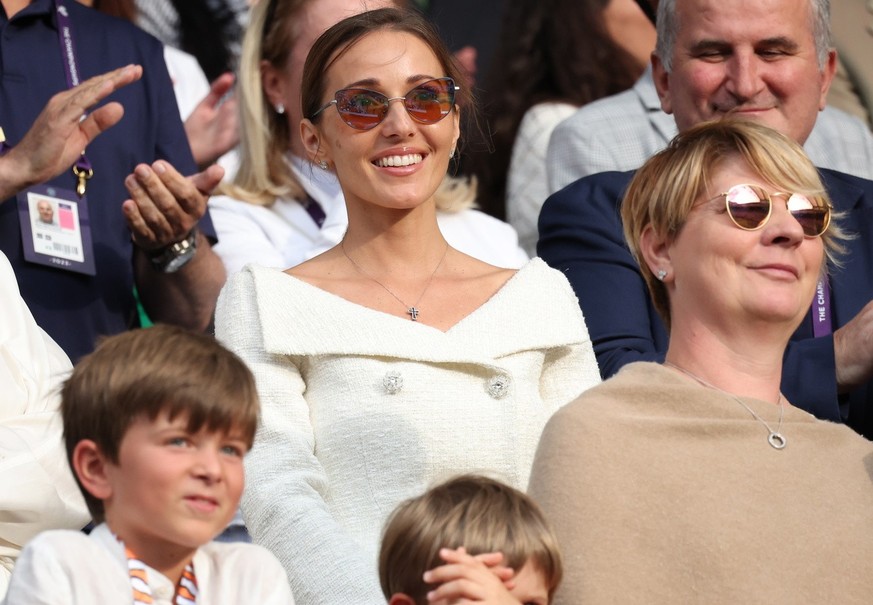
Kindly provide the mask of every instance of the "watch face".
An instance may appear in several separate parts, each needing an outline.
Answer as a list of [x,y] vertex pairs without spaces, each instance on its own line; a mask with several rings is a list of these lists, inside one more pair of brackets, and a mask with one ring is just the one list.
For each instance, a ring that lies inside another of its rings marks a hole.
[[186,264],[193,257],[196,252],[196,248],[191,245],[178,255],[169,260],[162,270],[167,273],[171,273],[178,270]]
[[196,253],[197,246],[196,237],[196,232],[192,231],[185,239],[172,245],[158,256],[151,259],[153,265],[156,270],[165,273],[171,273],[177,271],[187,263]]

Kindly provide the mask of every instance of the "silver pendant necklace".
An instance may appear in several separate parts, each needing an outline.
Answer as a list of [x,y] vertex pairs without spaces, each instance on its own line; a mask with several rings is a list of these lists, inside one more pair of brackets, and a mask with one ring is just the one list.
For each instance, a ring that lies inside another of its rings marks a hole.
[[360,273],[380,286],[402,305],[406,310],[412,321],[416,321],[420,313],[418,305],[428,290],[436,273],[441,266],[447,254],[449,247],[448,242],[440,260],[432,272],[424,288],[415,303],[411,306],[407,304],[390,289],[384,284],[368,273],[349,256],[344,246],[344,240],[341,240],[341,249],[344,255],[355,268]]
[[780,409],[778,424],[775,430],[770,427],[754,410],[747,405],[738,397],[719,388],[687,370],[677,365],[664,360],[663,365],[670,367],[688,376],[696,381],[701,385],[721,393],[732,398],[744,408],[759,422],[764,425],[768,432],[767,442],[774,448],[778,450],[784,449],[788,441],[781,432],[784,410],[784,401],[780,392],[777,404]]

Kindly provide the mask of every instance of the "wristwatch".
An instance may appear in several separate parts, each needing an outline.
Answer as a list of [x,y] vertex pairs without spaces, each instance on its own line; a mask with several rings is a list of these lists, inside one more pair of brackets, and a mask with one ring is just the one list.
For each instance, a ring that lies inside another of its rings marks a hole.
[[193,258],[196,252],[197,246],[197,231],[195,227],[183,239],[178,242],[169,245],[163,249],[148,255],[153,268],[157,271],[164,273],[173,273],[179,270]]

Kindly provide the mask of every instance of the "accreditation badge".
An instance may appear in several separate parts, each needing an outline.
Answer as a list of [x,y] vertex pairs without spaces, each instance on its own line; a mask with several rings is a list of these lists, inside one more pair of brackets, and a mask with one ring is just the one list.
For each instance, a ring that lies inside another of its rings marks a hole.
[[52,267],[57,269],[92,275],[96,274],[91,230],[86,196],[78,197],[75,192],[51,186],[38,185],[20,192],[17,197],[24,255],[27,261]]

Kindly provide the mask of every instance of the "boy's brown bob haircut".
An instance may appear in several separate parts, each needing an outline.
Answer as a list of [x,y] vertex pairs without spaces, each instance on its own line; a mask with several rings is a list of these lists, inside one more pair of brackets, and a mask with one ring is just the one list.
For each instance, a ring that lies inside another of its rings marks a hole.
[[381,586],[386,599],[397,593],[403,593],[418,603],[426,603],[426,594],[435,587],[423,582],[423,572],[445,564],[439,556],[439,549],[464,547],[470,555],[501,551],[504,556],[503,564],[511,567],[517,572],[529,561],[543,575],[551,597],[560,583],[563,573],[562,562],[555,535],[538,506],[525,494],[498,481],[475,475],[461,475],[431,489],[422,495],[402,503],[391,515],[386,523],[379,559],[379,571]]
[[[210,336],[190,332],[174,326],[157,325],[150,328],[134,330],[103,339],[94,351],[79,362],[63,386],[61,406],[67,455],[71,467],[74,448],[82,440],[92,440],[112,463],[117,463],[121,442],[131,424],[142,416],[152,421],[164,412],[172,419],[181,415],[187,418],[187,429],[193,433],[204,427],[210,431],[222,432],[239,431],[251,449],[258,421],[259,404],[253,376],[244,363]],[[104,503],[86,491],[76,477],[92,516],[97,523],[104,521]]]

